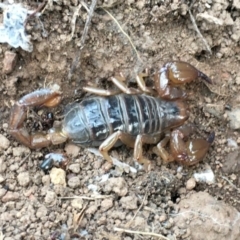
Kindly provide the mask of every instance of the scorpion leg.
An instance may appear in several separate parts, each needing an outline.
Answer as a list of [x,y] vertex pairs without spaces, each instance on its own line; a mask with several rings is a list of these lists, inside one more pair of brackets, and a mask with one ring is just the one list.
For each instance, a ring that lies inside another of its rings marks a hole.
[[[17,140],[30,148],[39,148],[48,146],[52,141],[52,134],[46,134],[46,135],[39,133],[33,134],[35,135],[30,135],[27,130],[24,126],[24,121],[27,117],[27,108],[29,107],[40,106],[53,107],[57,105],[61,100],[61,96],[60,92],[49,89],[40,89],[26,95],[19,100],[19,101],[15,103],[12,109],[10,114],[9,129],[10,134]],[[55,135],[58,133],[52,133]]]
[[122,92],[119,90],[113,90],[99,89],[101,88],[86,86],[88,87],[83,87],[83,90],[87,92],[88,92],[101,96],[110,96],[119,94]]
[[176,87],[173,85],[180,85],[191,82],[192,81],[198,78],[201,78],[207,82],[211,84],[212,82],[210,78],[206,75],[188,63],[179,61],[175,61],[173,62],[169,62],[167,63],[155,74],[154,79],[155,83],[155,87],[160,97],[167,99],[175,99],[182,98],[186,97],[186,93],[183,90]]
[[148,171],[150,170],[151,166],[151,162],[147,158],[143,157],[142,150],[142,145],[143,143],[150,144],[156,144],[160,139],[160,135],[153,136],[143,135],[138,135],[135,141],[134,150],[134,159],[138,161],[140,163],[144,164],[144,168]]
[[168,163],[174,161],[174,159],[172,155],[170,154],[169,153],[165,148],[168,143],[169,143],[170,139],[170,137],[168,136],[164,137],[157,145],[157,146],[153,148],[153,152],[157,155],[161,157],[165,163]]
[[120,140],[127,145],[131,147],[133,147],[134,139],[130,136],[127,134],[120,131],[117,131],[112,134],[100,145],[99,150],[100,152],[107,161],[112,164],[112,159],[109,155],[108,151],[116,144],[118,140]]
[[153,89],[148,88],[145,83],[143,78],[146,77],[150,76],[149,75],[148,73],[141,73],[137,75],[136,78],[137,83],[140,89],[145,93],[149,94],[153,94],[155,93]]
[[140,90],[132,88],[130,88],[122,81],[122,77],[111,77],[112,82],[123,92],[126,94],[130,94],[135,95],[133,94],[138,94],[143,93]]

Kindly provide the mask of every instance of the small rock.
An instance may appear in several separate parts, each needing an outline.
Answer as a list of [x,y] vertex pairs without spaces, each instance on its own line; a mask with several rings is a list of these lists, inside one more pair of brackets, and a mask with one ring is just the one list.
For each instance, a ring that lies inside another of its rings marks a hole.
[[218,118],[221,119],[223,118],[224,111],[225,111],[224,107],[224,103],[220,104],[222,103],[217,103],[219,104],[206,104],[204,107],[204,111],[209,113]]
[[196,187],[196,182],[194,178],[190,178],[187,182],[186,185],[186,189],[188,190],[190,190],[194,189],[195,185]]
[[232,5],[233,4],[232,6],[239,10],[240,10],[240,1],[238,0],[233,0],[233,1]]
[[138,208],[137,203],[138,200],[137,197],[133,196],[126,196],[128,197],[123,197],[120,199],[120,203],[121,203],[123,208],[133,210]]
[[10,146],[10,142],[4,135],[0,134],[0,150],[4,150],[8,148]]
[[0,183],[2,183],[5,179],[1,173],[0,176]]
[[86,214],[93,214],[98,210],[98,206],[96,204],[91,206],[86,210]]
[[83,200],[79,198],[76,198],[72,200],[71,203],[72,207],[76,208],[77,209],[82,209],[83,205]]
[[8,95],[11,96],[12,96],[16,95],[17,91],[17,87],[16,82],[17,84],[18,78],[15,76],[10,76],[12,77],[8,77],[8,79],[6,83],[5,84],[5,90],[6,90]]
[[80,171],[80,164],[76,163],[74,164],[69,165],[68,169],[74,173],[79,173]]
[[106,216],[101,216],[98,220],[97,218],[97,223],[99,226],[102,225],[106,225],[107,221],[107,220]]
[[16,192],[14,192],[8,191],[2,198],[2,202],[6,202],[18,200],[20,198],[20,194]]
[[10,74],[14,69],[16,65],[17,61],[17,57],[16,53],[10,51],[6,51],[4,55],[3,64],[3,73],[6,74]]
[[104,183],[105,185],[103,191],[105,192],[109,192],[113,191],[114,192],[119,196],[121,196],[121,197],[126,195],[128,191],[127,184],[125,180],[123,179],[125,178],[120,177],[118,178],[111,178],[109,179],[105,182]]
[[43,185],[48,186],[50,185],[51,179],[49,175],[46,175],[42,176],[42,181]]
[[146,225],[146,219],[142,218],[144,217],[137,216],[136,217],[133,221],[132,224],[133,228],[140,227],[142,227]]
[[50,174],[50,178],[52,183],[56,185],[58,184],[64,186],[66,186],[66,174],[64,170],[59,168],[52,168]]
[[40,206],[42,207],[39,207],[36,213],[36,217],[39,218],[41,218],[47,215],[48,211],[48,209],[44,206]]
[[65,147],[65,152],[66,150],[67,155],[71,155],[73,157],[77,157],[80,151],[80,147],[76,146],[78,145],[71,144],[67,144]]
[[56,201],[56,197],[57,197],[55,193],[51,191],[47,191],[46,194],[45,199],[44,199],[47,204],[51,204],[50,205],[55,203]]
[[113,202],[112,198],[108,198],[110,199],[104,199],[101,203],[101,211],[104,212],[111,208],[113,206]]
[[30,149],[24,146],[19,146],[21,147],[17,147],[13,148],[13,156],[18,157],[24,156],[25,155],[30,154],[31,150],[30,152]]
[[24,186],[24,187],[29,185],[30,181],[31,181],[30,176],[28,172],[22,172],[18,174],[17,179],[20,186]]
[[68,181],[68,183],[69,187],[74,188],[76,188],[80,186],[80,181],[78,177],[76,175],[75,177],[71,177]]
[[7,166],[3,159],[1,157],[0,160],[0,173],[6,172],[5,171],[7,167]]
[[1,198],[6,194],[7,190],[3,188],[0,188],[0,198]]
[[159,218],[159,222],[163,222],[167,220],[167,215],[166,214],[162,214]]
[[240,154],[239,150],[235,150],[235,151],[229,153],[224,157],[225,161],[224,160],[222,168],[223,172],[230,174],[231,173],[240,173]]
[[227,112],[228,118],[229,116],[230,124],[230,128],[234,130],[240,129],[240,108],[238,107],[239,108],[235,108],[230,111]]

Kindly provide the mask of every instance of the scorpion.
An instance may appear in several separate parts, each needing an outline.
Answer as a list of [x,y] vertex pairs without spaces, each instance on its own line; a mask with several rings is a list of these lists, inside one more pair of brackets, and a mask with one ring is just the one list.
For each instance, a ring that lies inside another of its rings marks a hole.
[[[46,133],[37,132],[39,133],[30,134],[24,125],[24,121],[27,117],[27,108],[37,106],[54,107],[58,105],[62,99],[62,95],[60,91],[49,88],[43,88],[32,92],[24,96],[14,104],[11,110],[10,117],[9,132],[14,138],[31,149],[37,149],[53,145],[64,143],[67,139],[71,139],[74,143],[79,144],[84,147],[99,147],[100,154],[110,163],[112,163],[112,158],[108,153],[111,148],[118,146],[123,143],[128,146],[134,148],[133,154],[135,160],[142,164],[148,169],[150,168],[150,160],[144,157],[142,148],[143,144],[156,144],[154,152],[162,158],[164,162],[176,161],[184,165],[190,166],[199,163],[205,156],[215,137],[212,131],[207,139],[200,138],[189,140],[188,137],[190,131],[186,128],[181,127],[189,117],[189,110],[185,101],[187,94],[183,89],[177,86],[191,82],[196,79],[200,78],[211,84],[212,82],[208,76],[188,63],[180,61],[168,62],[154,74],[155,89],[146,86],[143,78],[149,75],[142,73],[136,76],[136,81],[140,89],[129,88],[123,80],[123,77],[111,77],[112,82],[116,85],[118,90],[109,89],[107,90],[89,86],[82,88],[86,91],[99,96],[87,98],[80,102],[72,104],[70,108],[65,115],[60,127],[53,127]],[[169,151],[165,150],[168,143],[169,145]],[[162,133],[166,133],[164,139]]]

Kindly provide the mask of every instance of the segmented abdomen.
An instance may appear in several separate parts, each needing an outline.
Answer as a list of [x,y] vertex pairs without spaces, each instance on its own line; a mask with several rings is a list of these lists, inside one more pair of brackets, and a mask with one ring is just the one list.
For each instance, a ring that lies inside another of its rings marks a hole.
[[146,134],[150,135],[159,133],[178,124],[176,122],[181,114],[180,113],[179,103],[166,101],[146,95],[133,95],[121,94],[105,98],[101,97],[95,97],[83,100],[81,103],[75,105],[66,115],[63,125],[63,130],[73,141],[83,145],[93,145],[98,146],[111,134],[119,130],[130,135],[135,136],[139,134]]

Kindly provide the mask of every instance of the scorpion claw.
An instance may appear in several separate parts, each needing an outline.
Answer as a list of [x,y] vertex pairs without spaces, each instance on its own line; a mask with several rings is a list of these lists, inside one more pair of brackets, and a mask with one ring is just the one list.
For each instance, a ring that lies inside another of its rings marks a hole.
[[174,159],[184,165],[186,165],[190,166],[199,163],[205,156],[212,142],[214,141],[215,133],[213,132],[210,134],[207,140],[203,139],[196,139],[185,142],[184,143],[183,137],[184,137],[180,130],[174,130],[171,134],[170,145],[171,153]]
[[179,61],[175,61],[173,62],[169,62],[167,63],[155,74],[154,79],[155,83],[155,87],[158,93],[162,98],[171,100],[175,99],[184,98],[186,97],[186,93],[181,89],[180,89],[174,86],[179,85],[180,85],[191,82],[199,77],[211,84],[212,82],[210,78],[206,75],[188,63]]
[[[51,107],[58,105],[61,100],[61,93],[57,90],[47,88],[45,89],[40,89],[28,94],[24,96],[18,101],[14,105],[11,111],[10,117],[9,130],[12,136],[20,142],[32,149],[46,147],[53,143],[54,143],[54,139],[57,135],[61,136],[61,133],[52,133],[46,134],[38,133],[30,135],[27,130],[24,126],[24,121],[27,117],[27,111],[28,107],[42,106]],[[67,139],[64,137],[63,141]]]

